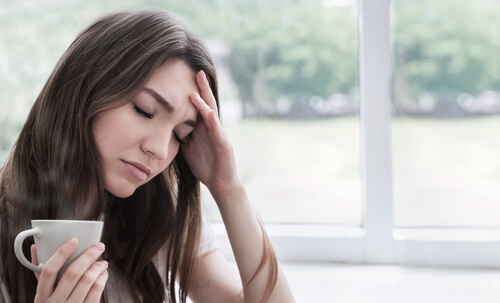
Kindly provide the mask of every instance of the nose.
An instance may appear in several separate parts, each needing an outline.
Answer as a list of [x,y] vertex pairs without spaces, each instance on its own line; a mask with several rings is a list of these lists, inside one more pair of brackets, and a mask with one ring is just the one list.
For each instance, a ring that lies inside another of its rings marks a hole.
[[163,160],[167,159],[169,147],[169,144],[171,140],[172,132],[159,132],[159,131],[151,134],[145,139],[141,147],[142,151],[149,154],[155,158],[159,160]]

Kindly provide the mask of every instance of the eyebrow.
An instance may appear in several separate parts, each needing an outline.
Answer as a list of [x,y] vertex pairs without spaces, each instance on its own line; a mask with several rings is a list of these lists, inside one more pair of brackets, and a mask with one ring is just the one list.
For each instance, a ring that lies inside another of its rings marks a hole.
[[[158,103],[168,111],[168,113],[173,113],[176,109],[168,102],[158,93],[154,90],[150,88],[144,86],[143,90],[153,97]],[[196,121],[192,120],[187,120],[183,122],[183,123],[194,128],[196,125]]]

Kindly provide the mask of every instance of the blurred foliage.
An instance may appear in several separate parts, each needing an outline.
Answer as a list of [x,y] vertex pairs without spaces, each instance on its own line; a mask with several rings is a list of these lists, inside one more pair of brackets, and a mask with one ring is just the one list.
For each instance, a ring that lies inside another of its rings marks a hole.
[[[281,96],[285,96],[293,102],[306,100],[315,95],[327,97],[333,93],[349,93],[357,87],[357,15],[355,10],[344,10],[324,7],[321,0],[210,0],[202,1],[186,0],[181,3],[174,1],[166,1],[165,8],[176,13],[188,22],[195,31],[205,38],[221,42],[229,47],[230,53],[224,59],[238,88],[241,102],[260,102],[262,98],[272,103]],[[147,2],[157,4],[163,2],[151,0]]]
[[464,92],[475,95],[487,90],[500,90],[500,17],[500,2],[488,0],[477,1],[465,0],[423,0],[419,1],[407,0],[395,0],[393,4],[394,77],[400,81],[394,87],[395,99],[415,99],[425,93],[431,93],[440,102],[445,102]]
[[271,102],[281,96],[285,96],[293,102],[308,100],[312,96],[327,97],[335,92],[348,94],[357,84],[357,14],[322,7],[320,2],[312,1],[297,1],[292,5],[278,1],[272,1],[264,6],[258,7],[242,20],[230,27],[226,36],[231,44],[231,52],[228,60],[232,74],[240,89],[242,100],[249,101],[256,97],[254,82],[261,77]]

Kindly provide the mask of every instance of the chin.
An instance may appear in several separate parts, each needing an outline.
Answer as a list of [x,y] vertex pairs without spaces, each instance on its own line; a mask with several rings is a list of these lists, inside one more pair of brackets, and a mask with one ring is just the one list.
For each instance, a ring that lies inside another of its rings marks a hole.
[[119,198],[127,198],[131,196],[134,192],[126,193],[122,193],[124,194],[120,193],[116,194],[112,192],[111,192],[113,195]]
[[136,188],[131,186],[118,186],[115,188],[111,186],[111,187],[105,189],[108,191],[108,192],[115,196],[119,198],[127,198],[129,197],[135,192]]

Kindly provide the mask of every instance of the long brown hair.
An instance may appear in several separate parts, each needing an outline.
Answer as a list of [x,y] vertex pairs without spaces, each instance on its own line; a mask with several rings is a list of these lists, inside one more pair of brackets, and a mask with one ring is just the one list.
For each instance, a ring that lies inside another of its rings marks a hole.
[[[213,62],[205,46],[182,22],[164,11],[151,9],[136,9],[110,13],[98,19],[80,33],[59,61],[35,102],[16,143],[1,173],[0,190],[1,265],[0,280],[6,287],[13,302],[33,302],[37,281],[32,272],[20,265],[13,253],[14,237],[22,230],[29,228],[31,219],[56,219],[71,218],[97,220],[103,213],[105,222],[102,242],[106,244],[106,259],[125,275],[134,302],[177,302],[175,279],[179,282],[179,301],[185,302],[198,252],[201,224],[200,188],[180,152],[166,171],[138,189],[128,198],[117,198],[104,190],[100,159],[92,133],[92,124],[99,113],[124,105],[136,94],[157,68],[170,60],[182,60],[195,71],[203,70],[207,75],[218,105],[217,78]],[[166,288],[152,259],[165,246],[166,248]],[[277,276],[275,255],[266,249],[263,261],[270,257],[272,265],[272,292]],[[25,241],[24,252],[29,255],[30,241]]]

